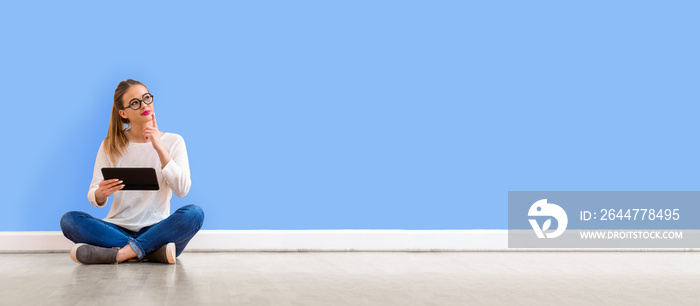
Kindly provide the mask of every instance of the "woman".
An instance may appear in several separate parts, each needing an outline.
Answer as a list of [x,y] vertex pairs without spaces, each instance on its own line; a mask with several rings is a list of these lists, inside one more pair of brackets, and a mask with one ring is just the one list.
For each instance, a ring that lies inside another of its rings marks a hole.
[[[202,209],[195,205],[186,205],[169,216],[172,193],[182,198],[188,193],[191,184],[188,158],[183,138],[176,134],[159,132],[154,111],[153,96],[141,82],[129,79],[119,83],[115,91],[112,112],[107,136],[100,146],[96,160],[91,184],[87,196],[90,203],[97,207],[105,206],[110,195],[114,194],[114,199],[107,217],[101,220],[83,212],[72,211],[65,214],[60,223],[64,235],[75,244],[71,251],[71,258],[79,264],[100,264],[117,263],[136,258],[143,260],[174,264],[175,258],[181,254],[187,244],[202,226],[204,215]],[[120,190],[125,187],[119,179],[104,180],[101,171],[102,167],[150,167],[156,169],[159,187],[158,191],[134,190]],[[129,128],[125,129],[125,124],[129,124]]]

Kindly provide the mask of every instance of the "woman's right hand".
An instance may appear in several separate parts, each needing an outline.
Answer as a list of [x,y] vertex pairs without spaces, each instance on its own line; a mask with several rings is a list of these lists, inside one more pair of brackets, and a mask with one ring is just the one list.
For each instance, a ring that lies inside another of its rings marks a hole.
[[99,186],[95,193],[95,197],[98,204],[102,204],[105,203],[108,197],[115,192],[124,188],[123,180],[115,179],[108,180],[104,180],[99,183]]

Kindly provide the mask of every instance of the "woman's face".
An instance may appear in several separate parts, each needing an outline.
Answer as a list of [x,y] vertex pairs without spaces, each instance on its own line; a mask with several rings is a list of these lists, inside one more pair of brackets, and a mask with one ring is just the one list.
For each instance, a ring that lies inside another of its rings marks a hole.
[[[138,125],[143,124],[152,120],[153,104],[139,103],[139,100],[143,100],[148,92],[147,88],[142,85],[139,84],[132,86],[127,90],[122,99],[122,105],[123,109],[118,111],[123,118],[130,120],[131,124],[136,124]],[[141,106],[136,110],[130,107],[134,103],[134,107]]]

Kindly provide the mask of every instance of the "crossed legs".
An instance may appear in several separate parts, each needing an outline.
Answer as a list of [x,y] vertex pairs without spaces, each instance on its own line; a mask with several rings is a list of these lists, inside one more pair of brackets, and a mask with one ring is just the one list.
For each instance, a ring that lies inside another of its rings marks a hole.
[[116,261],[121,262],[133,258],[141,259],[148,254],[171,242],[176,244],[176,256],[180,255],[188,243],[201,227],[203,222],[204,214],[200,207],[194,204],[183,206],[167,218],[151,226],[144,228],[137,232],[133,232],[108,222],[95,218],[85,212],[72,211],[63,215],[60,223],[64,236],[75,243],[83,243],[106,248],[120,247]]

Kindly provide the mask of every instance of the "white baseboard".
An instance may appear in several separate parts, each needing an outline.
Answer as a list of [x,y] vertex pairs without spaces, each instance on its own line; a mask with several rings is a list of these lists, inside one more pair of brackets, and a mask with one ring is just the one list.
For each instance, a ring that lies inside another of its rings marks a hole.
[[[347,251],[515,251],[696,251],[700,249],[518,249],[508,248],[508,230],[502,230],[201,230],[190,242],[186,250],[188,252],[224,251],[249,252]],[[60,231],[16,231],[12,232],[0,232],[0,253],[41,252],[67,252],[74,244],[64,237]]]
[[207,250],[252,251],[423,251],[500,249],[507,248],[507,230],[501,230],[244,230],[236,231],[224,230],[222,231],[208,231],[198,234],[191,242],[193,250],[203,251]]
[[[188,244],[187,251],[425,251],[494,250],[507,248],[507,230],[501,230],[201,230]],[[64,237],[60,231],[13,231],[11,232],[0,232],[0,252],[48,252],[69,251],[73,243]]]

